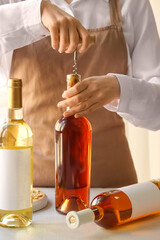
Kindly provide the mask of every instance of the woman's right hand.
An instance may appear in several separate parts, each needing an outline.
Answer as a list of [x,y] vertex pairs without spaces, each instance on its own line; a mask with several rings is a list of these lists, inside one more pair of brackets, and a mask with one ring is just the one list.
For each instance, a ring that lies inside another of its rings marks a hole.
[[80,41],[81,42],[82,42],[78,52],[83,53],[88,48],[89,44],[89,35],[88,31],[84,28],[78,20],[59,8],[55,5],[45,1],[42,1],[41,6],[41,20],[44,26],[50,31],[51,39],[51,44],[53,49],[58,49],[60,53],[64,52],[68,53],[72,53],[77,47]]

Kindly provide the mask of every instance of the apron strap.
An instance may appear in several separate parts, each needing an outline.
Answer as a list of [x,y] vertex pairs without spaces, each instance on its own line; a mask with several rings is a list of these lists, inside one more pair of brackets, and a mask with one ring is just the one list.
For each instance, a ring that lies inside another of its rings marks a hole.
[[111,25],[116,25],[121,27],[122,25],[121,10],[120,4],[120,0],[111,0],[109,1],[110,9],[110,16],[111,20],[110,21]]

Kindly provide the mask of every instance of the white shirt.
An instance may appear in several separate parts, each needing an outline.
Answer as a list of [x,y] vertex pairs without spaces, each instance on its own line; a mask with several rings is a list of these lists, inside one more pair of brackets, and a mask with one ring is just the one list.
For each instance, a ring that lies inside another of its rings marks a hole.
[[[120,0],[121,6],[123,29],[128,51],[128,75],[116,74],[120,85],[121,93],[120,100],[116,103],[104,106],[107,108],[118,113],[121,116],[135,125],[153,130],[160,129],[160,47],[160,43],[152,10],[148,0]],[[49,35],[49,33],[41,23],[40,8],[41,0],[28,0],[24,1],[12,0],[0,0],[0,82],[0,86],[6,86],[6,84],[9,74],[13,50],[32,43],[39,40],[45,36]],[[109,5],[109,0],[73,0],[71,4],[66,3],[65,0],[52,0],[50,1],[77,18],[82,24],[87,29],[103,27],[110,24]]]

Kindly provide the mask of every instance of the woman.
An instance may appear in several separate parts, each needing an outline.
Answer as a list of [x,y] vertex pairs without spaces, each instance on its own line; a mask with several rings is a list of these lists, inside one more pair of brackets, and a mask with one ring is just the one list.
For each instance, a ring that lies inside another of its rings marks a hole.
[[[19,77],[23,79],[24,113],[26,120],[33,129],[35,142],[34,149],[34,185],[53,185],[54,179],[53,175],[54,171],[53,167],[54,145],[53,132],[54,124],[63,111],[57,110],[56,104],[61,98],[61,94],[65,88],[65,75],[72,72],[73,56],[62,52],[72,52],[76,48],[80,38],[82,38],[82,45],[78,59],[78,71],[86,81],[68,92],[64,93],[64,97],[70,97],[86,89],[88,93],[82,92],[80,98],[71,98],[62,103],[61,106],[73,106],[67,114],[72,114],[81,113],[77,117],[87,112],[87,117],[91,122],[93,130],[92,177],[91,182],[92,186],[111,187],[126,185],[136,183],[137,179],[124,131],[124,124],[120,116],[105,109],[102,106],[111,102],[112,108],[118,104],[112,101],[120,98],[119,110],[125,108],[129,101],[132,109],[139,109],[135,104],[140,94],[142,99],[141,90],[147,89],[158,96],[156,81],[159,85],[159,78],[152,78],[158,75],[159,65],[158,61],[160,56],[158,49],[158,36],[149,3],[145,0],[139,1],[133,1],[129,0],[125,1],[111,0],[100,1],[92,0],[74,0],[70,5],[64,1],[54,1],[53,3],[66,10],[80,20],[83,26],[96,35],[97,41],[95,45],[88,48],[88,36],[86,32],[76,20],[72,25],[69,20],[65,21],[60,21],[61,17],[64,13],[54,5],[46,2],[42,2],[41,7],[41,17],[43,25],[51,32],[51,43],[50,37],[44,38],[48,33],[46,29],[40,28],[38,24],[30,31],[30,27],[26,28],[32,37],[28,38],[25,42],[21,41],[17,45],[12,47],[12,50],[21,47],[23,47],[14,51],[10,72],[10,77]],[[135,120],[135,125],[141,122],[139,111],[135,112],[125,112],[124,116],[131,121]],[[98,109],[94,112],[86,111],[83,104],[81,104],[75,107],[74,105],[87,99],[92,102],[85,104],[86,108],[93,105]],[[58,48],[58,31],[60,35],[60,45],[59,50],[62,54],[51,50]],[[134,96],[132,91],[128,91],[133,87],[141,92]],[[145,48],[146,37],[148,37],[147,43],[152,46],[152,50]],[[141,78],[155,83],[148,86],[147,81],[140,81]],[[52,20],[56,16],[55,24],[51,24]],[[133,97],[133,103],[130,101],[131,92]],[[53,6],[57,14],[53,16]],[[95,103],[90,97],[94,95]],[[124,29],[125,39],[122,30],[122,24]],[[96,93],[98,88],[100,95]],[[151,99],[151,105],[155,101]],[[40,33],[36,30],[39,27]],[[98,101],[101,104],[94,104]],[[88,90],[90,85],[92,90]],[[103,97],[107,95],[107,100]],[[144,125],[150,121],[145,121]],[[96,12],[93,16],[93,14],[96,8]],[[64,19],[70,19],[68,16]],[[34,42],[42,38],[42,40]],[[76,39],[75,43],[72,39]],[[25,46],[33,42],[33,44]]]

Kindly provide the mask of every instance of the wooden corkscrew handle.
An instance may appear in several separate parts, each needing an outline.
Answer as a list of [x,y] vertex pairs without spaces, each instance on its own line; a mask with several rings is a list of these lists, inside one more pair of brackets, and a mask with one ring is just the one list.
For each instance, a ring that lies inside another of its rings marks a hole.
[[[95,44],[96,42],[96,36],[94,35],[90,35],[89,38],[89,44]],[[82,43],[82,40],[81,37],[79,43]],[[60,41],[60,36],[59,38],[59,43]]]
[[[89,38],[89,43],[91,44],[95,44],[96,42],[96,36],[94,35],[90,35]],[[82,43],[82,39],[80,39],[80,43]]]

